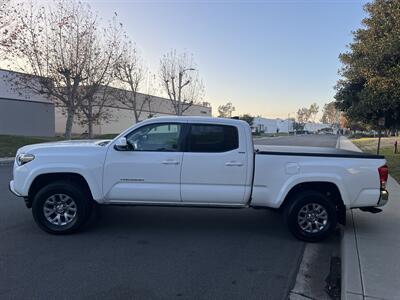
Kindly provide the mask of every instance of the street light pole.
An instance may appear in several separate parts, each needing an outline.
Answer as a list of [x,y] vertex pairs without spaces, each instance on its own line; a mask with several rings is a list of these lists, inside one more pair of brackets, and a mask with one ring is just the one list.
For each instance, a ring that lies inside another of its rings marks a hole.
[[177,113],[178,115],[182,115],[183,114],[182,110],[183,112],[181,97],[181,92],[183,88],[184,87],[190,83],[190,81],[189,79],[186,83],[182,84],[182,81],[184,73],[188,71],[193,71],[196,69],[192,68],[188,68],[180,71],[178,75],[178,106]]

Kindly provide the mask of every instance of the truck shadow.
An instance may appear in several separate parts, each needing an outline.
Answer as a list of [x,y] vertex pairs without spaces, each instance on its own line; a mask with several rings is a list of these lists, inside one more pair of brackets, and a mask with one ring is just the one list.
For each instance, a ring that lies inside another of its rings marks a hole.
[[295,240],[289,232],[281,214],[276,211],[260,209],[235,209],[193,208],[175,207],[171,208],[165,207],[143,207],[101,206],[97,207],[91,219],[88,223],[84,231],[88,233],[116,233],[120,234],[145,233],[153,234],[162,233],[171,233],[174,235],[199,234],[207,234],[211,235],[223,233],[226,235],[233,235],[239,238],[241,234],[262,235],[284,239]]

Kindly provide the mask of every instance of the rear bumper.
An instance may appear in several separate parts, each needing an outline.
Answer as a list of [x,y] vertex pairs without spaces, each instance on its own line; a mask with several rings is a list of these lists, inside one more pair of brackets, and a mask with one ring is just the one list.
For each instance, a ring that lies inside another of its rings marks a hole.
[[380,191],[380,197],[378,202],[377,207],[381,207],[387,204],[387,203],[389,199],[389,194],[387,190],[384,189]]

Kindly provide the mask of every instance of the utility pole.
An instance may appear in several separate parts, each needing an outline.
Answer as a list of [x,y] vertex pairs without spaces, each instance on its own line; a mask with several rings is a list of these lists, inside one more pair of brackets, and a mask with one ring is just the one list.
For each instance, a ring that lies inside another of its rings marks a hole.
[[196,69],[192,68],[187,68],[189,69],[183,69],[183,70],[179,72],[178,83],[178,102],[177,115],[181,116],[183,113],[183,107],[181,99],[181,92],[184,87],[190,83],[190,80],[187,80],[183,85],[182,82],[183,76],[186,71],[193,71]]
[[383,125],[384,127],[385,123],[385,117],[381,117],[380,119],[379,117],[378,124],[378,143],[377,150],[377,154],[378,156],[380,152],[381,136],[381,130]]

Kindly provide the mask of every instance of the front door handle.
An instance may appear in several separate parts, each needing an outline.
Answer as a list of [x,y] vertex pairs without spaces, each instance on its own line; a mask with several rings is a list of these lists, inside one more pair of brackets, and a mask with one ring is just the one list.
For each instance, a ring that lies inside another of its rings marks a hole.
[[229,161],[231,162],[226,162],[225,165],[228,166],[243,166],[243,163],[234,161]]
[[162,164],[169,165],[178,165],[179,163],[179,161],[175,160],[166,160],[162,161]]

